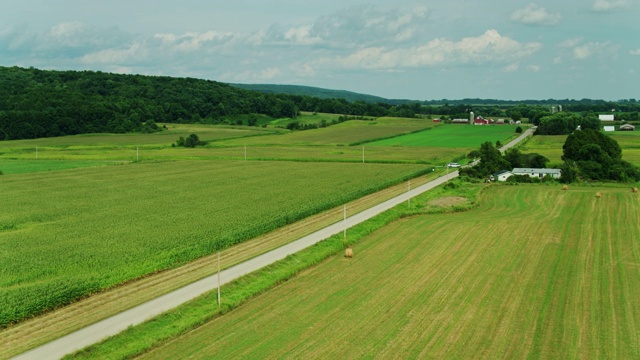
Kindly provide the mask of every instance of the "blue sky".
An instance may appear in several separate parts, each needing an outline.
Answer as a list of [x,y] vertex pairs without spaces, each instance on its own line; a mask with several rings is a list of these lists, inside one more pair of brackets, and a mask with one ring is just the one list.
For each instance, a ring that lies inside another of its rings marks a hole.
[[571,99],[592,98],[614,100],[640,97],[640,0],[509,1],[505,0],[464,1],[314,0],[158,1],[144,0],[0,0],[0,65],[62,70],[96,70],[120,73],[204,78],[223,82],[293,84],[354,91],[391,98],[405,98],[417,100],[474,98],[525,99]]

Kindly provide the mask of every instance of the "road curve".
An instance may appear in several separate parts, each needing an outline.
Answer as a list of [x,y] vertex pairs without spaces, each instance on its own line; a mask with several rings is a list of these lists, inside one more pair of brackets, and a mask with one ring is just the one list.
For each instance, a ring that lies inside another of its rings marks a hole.
[[[206,293],[215,290],[218,286],[218,278],[215,274],[120,313],[33,349],[15,357],[12,359],[32,359],[36,360],[51,359],[57,359],[114,335],[128,328],[139,324]],[[349,228],[365,221],[414,197],[455,178],[460,174],[456,170],[359,213],[348,217],[345,222],[338,222],[281,247],[268,252],[247,261],[221,271],[219,284],[223,285],[243,276],[260,269],[343,231],[345,227]],[[527,137],[533,130],[529,129],[520,136],[503,147],[501,151],[513,146]]]

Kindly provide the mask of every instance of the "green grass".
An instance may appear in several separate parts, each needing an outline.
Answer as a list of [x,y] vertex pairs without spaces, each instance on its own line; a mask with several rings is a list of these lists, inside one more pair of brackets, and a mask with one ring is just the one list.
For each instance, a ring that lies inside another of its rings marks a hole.
[[478,126],[450,124],[444,124],[435,127],[429,130],[372,142],[367,144],[370,146],[397,146],[428,147],[477,148],[484,142],[489,141],[493,143],[500,140],[504,145],[510,139],[515,137],[515,126],[508,125]]
[[[420,216],[399,221],[369,236],[356,246],[354,260],[335,257],[228,314],[216,319],[149,354],[148,358],[194,357],[205,358],[337,358],[391,358],[493,358],[497,354],[506,358],[640,358],[640,308],[636,300],[640,294],[640,252],[635,241],[640,235],[638,195],[621,188],[579,188],[564,192],[558,187],[493,187],[482,198],[480,208],[469,213]],[[594,196],[596,190],[604,194],[600,200]],[[486,214],[500,214],[487,220]]]
[[[562,192],[559,185],[526,186],[493,186],[480,195],[478,208],[462,213],[440,213],[423,198],[414,203],[422,210],[373,232],[377,228],[400,216],[399,206],[349,234],[356,238],[353,260],[336,255],[282,284],[304,266],[314,264],[332,252],[343,252],[340,235],[223,289],[223,315],[217,315],[213,293],[78,354],[77,358],[120,358],[142,353],[148,346],[157,347],[143,358],[468,358],[491,359],[497,357],[524,359],[555,358],[610,358],[633,359],[640,357],[640,308],[636,300],[640,295],[640,251],[635,240],[640,234],[638,194],[631,193],[627,187],[574,187]],[[276,284],[280,285],[228,312],[256,292],[261,292]],[[599,190],[603,198],[593,196]],[[169,342],[175,334],[184,334]]]
[[566,135],[536,135],[529,138],[524,144],[519,147],[520,151],[527,153],[537,153],[549,158],[551,164],[561,164],[562,149],[567,137]]
[[4,204],[11,204],[10,211],[0,212],[0,249],[8,249],[0,251],[0,327],[24,319],[45,310],[54,308],[91,293],[159,270],[173,267],[237,243],[411,177],[427,170],[423,166],[325,163],[180,161],[91,168],[8,176],[1,177]]
[[[133,327],[117,335],[66,358],[89,358],[96,359],[130,358],[146,351],[211,320],[229,312],[254,297],[295,276],[300,272],[331,256],[344,251],[345,242],[341,233],[254,273],[253,273],[222,287],[222,306],[219,311],[216,306],[216,295],[212,293],[201,297],[139,326]],[[422,213],[439,213],[457,211],[473,207],[476,196],[481,187],[476,185],[446,190],[442,187],[423,194],[412,200],[412,206],[400,205],[350,229],[348,233],[347,243],[354,244],[378,229],[404,216]],[[429,205],[430,200],[454,195],[463,196],[468,199],[465,203],[454,207],[445,207]]]
[[123,164],[123,162],[97,161],[80,161],[74,160],[70,161],[50,160],[16,160],[0,159],[0,169],[5,175],[12,174],[18,174],[48,171],[52,171],[86,167],[116,165]]
[[413,132],[417,130],[429,128],[434,126],[431,121],[423,119],[385,118],[379,118],[373,121],[351,120],[324,128],[300,131],[295,131],[291,133],[283,135],[276,135],[255,137],[237,140],[233,139],[221,142],[219,143],[226,146],[237,145],[334,145],[345,146],[354,143]]
[[[538,153],[545,156],[550,159],[550,163],[555,164],[562,164],[561,157],[563,153],[562,149],[567,137],[566,135],[537,135],[530,138],[525,144],[520,147],[520,150],[527,153]],[[605,133],[618,142],[622,150],[622,159],[640,167],[640,132],[631,131],[629,132],[623,132]]]

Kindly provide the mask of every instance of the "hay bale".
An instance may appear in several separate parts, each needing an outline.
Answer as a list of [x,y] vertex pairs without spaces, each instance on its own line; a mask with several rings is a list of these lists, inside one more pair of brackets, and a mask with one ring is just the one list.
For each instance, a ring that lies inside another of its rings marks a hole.
[[562,188],[562,190],[568,190],[568,185],[564,185]]
[[354,257],[353,256],[353,251],[351,247],[350,247],[345,250],[345,257],[350,258]]
[[632,187],[631,190],[633,193],[637,193],[638,192],[638,188],[636,187]]
[[601,198],[601,193],[599,192],[597,192],[596,195],[597,198]]

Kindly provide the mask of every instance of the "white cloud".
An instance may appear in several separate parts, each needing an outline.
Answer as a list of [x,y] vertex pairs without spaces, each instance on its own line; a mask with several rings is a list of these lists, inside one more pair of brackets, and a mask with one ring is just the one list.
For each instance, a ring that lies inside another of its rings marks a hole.
[[174,49],[174,50],[186,52],[199,50],[207,45],[218,45],[232,40],[234,37],[234,33],[224,32],[208,31],[203,33],[195,32],[189,32],[181,35],[171,34],[158,34],[154,35],[154,39],[159,39],[164,45]]
[[407,68],[441,65],[449,65],[471,63],[483,63],[494,62],[503,63],[521,59],[531,55],[538,51],[543,45],[539,43],[531,43],[523,44],[508,37],[501,36],[496,30],[488,30],[479,37],[468,37],[456,42],[445,39],[435,39],[421,46],[391,50],[381,47],[370,47],[359,50],[350,55],[337,60],[346,68],[378,69]]
[[575,47],[572,52],[573,54],[573,58],[579,60],[585,60],[595,56],[615,56],[616,47],[612,46],[610,42],[599,43],[597,42],[591,42],[586,44]]
[[149,51],[140,43],[135,43],[125,49],[107,49],[87,54],[81,57],[81,61],[86,64],[121,64],[125,63],[138,62],[149,57]]
[[517,63],[512,63],[514,64],[510,64],[505,67],[504,67],[503,71],[508,73],[517,72],[515,71],[519,70],[519,64]]
[[592,10],[596,12],[612,12],[626,9],[631,5],[629,0],[596,0],[592,6]]
[[557,25],[561,19],[561,15],[558,13],[549,13],[545,8],[539,7],[536,3],[532,3],[523,8],[515,11],[511,14],[510,19],[511,21],[528,25],[549,26]]
[[558,47],[563,48],[572,48],[580,44],[583,40],[582,36],[577,38],[574,38],[568,39],[558,44]]
[[541,71],[541,66],[537,65],[531,65],[527,67],[527,70],[532,73],[537,73]]
[[639,49],[633,50],[629,52],[631,55],[635,55],[640,56],[640,47]]
[[418,39],[426,32],[424,24],[428,14],[427,7],[419,6],[411,8],[399,8],[384,10],[371,6],[354,6],[330,15],[320,17],[312,24],[295,27],[286,27],[276,24],[271,26],[264,36],[260,41],[278,45],[304,45],[338,49],[377,46],[394,42],[407,42]]

